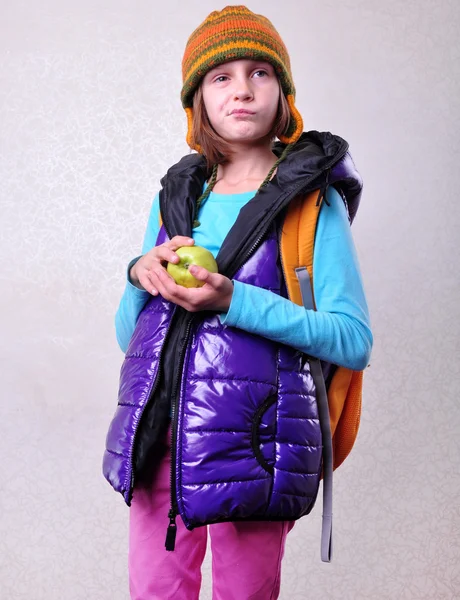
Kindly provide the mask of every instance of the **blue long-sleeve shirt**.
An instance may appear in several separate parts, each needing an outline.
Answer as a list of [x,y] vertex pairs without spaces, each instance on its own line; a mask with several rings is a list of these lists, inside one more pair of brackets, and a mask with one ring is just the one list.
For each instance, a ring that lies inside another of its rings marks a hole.
[[[228,312],[219,315],[225,325],[237,327],[296,348],[312,356],[355,370],[361,370],[368,366],[373,340],[369,322],[368,308],[363,288],[362,279],[345,206],[337,191],[331,187],[327,191],[327,203],[323,202],[320,212],[316,234],[313,270],[314,274],[314,294],[317,311],[308,310],[272,292],[247,284],[235,281],[233,295]],[[213,192],[202,206],[199,213],[200,226],[192,231],[195,244],[205,247],[216,256],[224,239],[236,219],[241,208],[254,196],[255,192],[232,194],[220,194]],[[150,293],[133,285],[128,279],[115,319],[117,339],[121,349],[125,352],[141,311],[150,297]],[[155,244],[159,230],[159,199],[158,194],[153,201],[141,254],[148,252]]]

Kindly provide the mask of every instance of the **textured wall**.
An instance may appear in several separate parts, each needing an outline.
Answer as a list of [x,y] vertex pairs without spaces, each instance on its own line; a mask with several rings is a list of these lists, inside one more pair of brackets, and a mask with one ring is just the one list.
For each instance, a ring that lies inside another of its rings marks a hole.
[[[127,509],[102,478],[100,465],[106,429],[116,403],[117,379],[122,357],[114,338],[113,317],[124,283],[124,267],[140,247],[151,200],[168,165],[185,153],[185,122],[179,101],[181,55],[187,35],[211,10],[224,7],[206,0],[157,2],[137,1],[0,0],[0,147],[1,363],[0,436],[3,481],[0,503],[0,596],[14,600],[127,600]],[[262,0],[247,3],[250,8],[270,16],[289,45],[298,92],[298,104],[308,129],[328,129],[347,138],[365,181],[365,192],[354,230],[373,319],[376,346],[367,376],[362,428],[354,453],[335,477],[335,561],[328,566],[319,562],[320,503],[311,518],[299,522],[289,538],[283,574],[282,599],[293,600],[324,598],[345,600],[460,599],[459,336],[458,220],[460,93],[459,4],[457,0],[396,1],[356,0],[309,2]],[[208,557],[202,599],[211,599]]]

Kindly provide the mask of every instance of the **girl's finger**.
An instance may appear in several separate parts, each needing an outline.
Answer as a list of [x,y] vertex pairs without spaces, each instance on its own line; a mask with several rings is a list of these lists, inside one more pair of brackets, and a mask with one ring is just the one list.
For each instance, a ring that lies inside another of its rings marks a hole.
[[148,271],[147,271],[140,281],[141,284],[143,288],[151,294],[151,295],[156,296],[158,295],[158,290],[157,288],[154,284],[152,280]]
[[151,280],[154,288],[158,290],[159,294],[165,299],[172,302],[177,303],[177,298],[175,294],[171,284],[176,285],[174,281],[171,279],[167,273],[160,270],[151,273]]
[[156,269],[151,272],[154,274],[157,285],[162,285],[168,292],[173,293],[174,289],[177,285],[174,280],[164,268]]
[[175,283],[174,280],[169,273],[168,273],[166,268],[160,265],[155,265],[150,271],[151,274],[155,274],[157,278],[161,278],[162,281],[168,281],[168,280],[174,283]]
[[159,286],[158,272],[164,272],[167,277],[169,277],[165,270],[161,265],[157,264],[150,269],[146,272],[146,279],[147,285],[146,289],[153,295],[158,295],[159,293],[163,295],[163,291]]
[[183,246],[189,246],[194,245],[194,240],[191,238],[187,236],[174,236],[170,241],[165,243],[164,245],[167,245],[170,249],[175,250]]
[[197,280],[212,284],[212,280],[211,275],[212,275],[206,268],[195,265],[191,265],[189,268],[189,271]]
[[160,290],[161,295],[167,294],[167,299],[172,299],[175,303],[180,302],[187,301],[190,294],[190,290],[182,286],[178,285],[165,269],[155,271],[155,275],[156,277],[155,281]]
[[180,261],[179,257],[172,249],[165,246],[159,246],[157,252],[157,260],[169,262],[178,264],[177,263]]

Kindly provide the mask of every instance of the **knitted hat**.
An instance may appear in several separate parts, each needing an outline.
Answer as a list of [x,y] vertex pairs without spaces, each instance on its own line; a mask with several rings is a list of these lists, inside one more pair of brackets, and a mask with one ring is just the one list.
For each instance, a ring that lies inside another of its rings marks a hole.
[[244,6],[228,6],[221,11],[214,11],[205,20],[190,36],[187,43],[182,63],[183,87],[181,93],[182,104],[186,112],[188,122],[187,143],[194,149],[200,149],[194,143],[192,137],[193,105],[193,96],[202,79],[210,70],[223,63],[233,60],[242,59],[263,60],[270,63],[274,68],[289,106],[291,117],[287,132],[279,139],[284,143],[288,144],[296,142],[303,130],[303,120],[294,103],[295,91],[288,52],[280,36],[270,21],[262,15],[255,14]]

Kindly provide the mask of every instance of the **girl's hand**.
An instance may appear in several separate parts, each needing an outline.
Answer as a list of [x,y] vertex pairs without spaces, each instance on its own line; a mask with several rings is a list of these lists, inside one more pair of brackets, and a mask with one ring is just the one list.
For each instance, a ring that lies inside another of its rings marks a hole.
[[205,268],[192,265],[189,268],[191,274],[197,279],[205,282],[204,286],[197,288],[187,288],[177,285],[173,279],[165,269],[160,270],[158,269],[152,273],[152,279],[155,290],[159,292],[163,298],[181,306],[191,312],[195,312],[205,310],[211,310],[221,312],[226,312],[229,308],[233,292],[233,284],[231,280],[221,274],[215,273],[211,273]]
[[145,290],[157,296],[158,291],[155,286],[153,275],[160,272],[166,273],[165,266],[166,262],[178,263],[180,259],[175,252],[179,247],[194,245],[194,239],[184,236],[175,236],[169,241],[159,246],[155,247],[139,259],[133,266],[130,271],[130,278],[132,283],[137,287],[141,286]]

